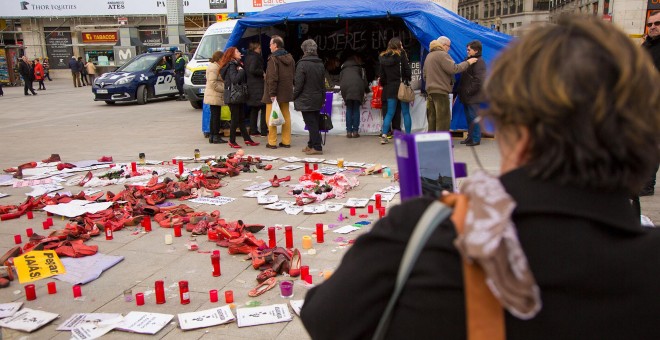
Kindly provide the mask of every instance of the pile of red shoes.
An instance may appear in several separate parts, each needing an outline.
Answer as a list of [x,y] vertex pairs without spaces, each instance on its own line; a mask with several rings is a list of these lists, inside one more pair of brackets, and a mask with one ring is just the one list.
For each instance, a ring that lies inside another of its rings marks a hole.
[[261,283],[272,277],[285,273],[292,277],[296,277],[300,275],[301,259],[301,254],[297,248],[292,251],[281,247],[274,248],[269,248],[261,250],[254,250],[250,252],[249,257],[252,261],[252,265],[255,270],[261,270],[261,273],[256,278],[259,283]]

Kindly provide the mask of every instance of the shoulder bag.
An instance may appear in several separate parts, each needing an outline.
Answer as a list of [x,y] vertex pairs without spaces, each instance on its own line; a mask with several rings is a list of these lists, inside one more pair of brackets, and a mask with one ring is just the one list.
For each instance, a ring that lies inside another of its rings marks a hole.
[[415,96],[413,90],[409,84],[406,84],[403,80],[402,65],[400,62],[400,72],[402,81],[401,82],[398,91],[397,95],[397,99],[402,102],[408,103],[414,101]]
[[[247,102],[248,94],[248,89],[246,84],[237,84],[231,83],[230,79],[228,87],[226,87],[223,97],[225,104],[241,104]],[[224,73],[223,79],[227,79],[226,78],[228,71],[228,67]]]

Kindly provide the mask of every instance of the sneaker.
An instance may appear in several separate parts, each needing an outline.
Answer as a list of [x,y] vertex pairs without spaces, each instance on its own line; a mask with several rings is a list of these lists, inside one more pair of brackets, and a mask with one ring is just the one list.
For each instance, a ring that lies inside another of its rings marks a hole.
[[307,146],[301,150],[303,151],[301,152],[306,153],[312,150],[310,147]]
[[387,144],[389,143],[388,136],[386,134],[382,134],[381,136],[380,143],[383,144]]
[[312,149],[308,151],[305,153],[308,155],[322,155],[323,153],[323,151],[321,150]]

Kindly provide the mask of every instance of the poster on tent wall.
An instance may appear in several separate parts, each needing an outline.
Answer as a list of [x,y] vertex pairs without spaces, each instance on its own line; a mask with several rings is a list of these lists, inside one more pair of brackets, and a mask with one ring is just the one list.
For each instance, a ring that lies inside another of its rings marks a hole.
[[68,31],[68,28],[51,28],[45,27],[44,30],[47,55],[49,59],[51,69],[68,69],[68,62],[73,55],[72,38],[71,32]]

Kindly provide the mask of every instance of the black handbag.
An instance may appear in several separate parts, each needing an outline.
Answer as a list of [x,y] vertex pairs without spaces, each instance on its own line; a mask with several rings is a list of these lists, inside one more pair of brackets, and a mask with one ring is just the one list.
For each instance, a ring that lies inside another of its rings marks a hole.
[[225,104],[239,104],[247,102],[248,94],[248,90],[247,85],[243,84],[230,84],[228,89],[225,89],[224,96],[224,100]]
[[332,121],[330,116],[325,114],[320,114],[319,121],[319,129],[321,132],[325,132],[329,131],[333,129],[333,126]]

